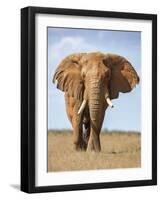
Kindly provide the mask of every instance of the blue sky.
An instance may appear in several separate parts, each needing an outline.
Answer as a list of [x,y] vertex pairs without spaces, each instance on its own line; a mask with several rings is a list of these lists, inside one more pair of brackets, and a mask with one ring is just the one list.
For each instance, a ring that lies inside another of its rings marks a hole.
[[[65,110],[64,93],[56,88],[56,87],[52,82],[52,77],[56,68],[63,58],[72,53],[81,52],[85,52],[100,51],[104,53],[113,53],[121,55],[127,58],[132,64],[141,78],[141,32],[116,31],[104,30],[81,29],[63,28],[54,28],[50,27],[48,30],[48,129],[72,129],[70,122],[68,120]],[[118,99],[112,101],[115,106],[113,109],[107,108],[106,113],[103,125],[103,129],[114,130],[124,130],[141,131],[141,82],[131,93],[120,94]]]

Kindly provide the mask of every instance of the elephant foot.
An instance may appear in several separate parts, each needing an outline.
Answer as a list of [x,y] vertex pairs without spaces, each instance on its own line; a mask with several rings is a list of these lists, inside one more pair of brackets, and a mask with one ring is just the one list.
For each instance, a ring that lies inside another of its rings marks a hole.
[[100,152],[101,151],[101,147],[99,143],[95,142],[93,141],[95,140],[89,140],[87,148],[87,151],[90,152],[94,151],[95,152]]
[[88,152],[95,151],[95,150],[94,146],[93,141],[89,141],[87,148],[87,150]]
[[87,144],[84,142],[80,142],[78,143],[74,143],[74,149],[77,151],[86,151],[87,147]]
[[98,149],[91,147],[87,147],[87,150],[85,151],[90,152],[97,152],[97,153],[101,152],[101,149],[98,148]]

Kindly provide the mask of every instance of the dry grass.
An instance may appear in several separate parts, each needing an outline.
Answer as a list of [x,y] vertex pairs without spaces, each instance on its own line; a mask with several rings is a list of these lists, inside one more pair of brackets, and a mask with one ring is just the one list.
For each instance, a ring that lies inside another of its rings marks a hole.
[[107,134],[101,134],[101,144],[102,150],[100,153],[90,152],[75,152],[72,147],[73,147],[72,140],[72,134],[68,132],[68,133],[64,131],[63,133],[49,131],[48,136],[48,172],[55,171],[60,171],[83,170],[99,169],[122,168],[135,168],[141,166],[141,137],[139,133],[134,133],[112,132]]

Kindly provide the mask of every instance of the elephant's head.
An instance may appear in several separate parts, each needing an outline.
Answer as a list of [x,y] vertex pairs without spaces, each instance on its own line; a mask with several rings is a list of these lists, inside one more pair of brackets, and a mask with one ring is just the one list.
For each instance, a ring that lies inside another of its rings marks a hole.
[[[139,78],[136,72],[128,60],[121,56],[112,54],[104,54],[97,52],[92,53],[86,53],[74,54],[67,57],[62,61],[56,71],[54,76],[53,81],[57,80],[57,88],[67,93],[74,98],[81,101],[82,103],[78,112],[79,115],[82,112],[88,102],[91,119],[98,120],[98,117],[101,118],[99,115],[99,110],[104,110],[108,105],[112,106],[111,98],[112,99],[118,98],[120,92],[125,93],[130,92],[139,81]],[[102,118],[105,117],[103,113]]]

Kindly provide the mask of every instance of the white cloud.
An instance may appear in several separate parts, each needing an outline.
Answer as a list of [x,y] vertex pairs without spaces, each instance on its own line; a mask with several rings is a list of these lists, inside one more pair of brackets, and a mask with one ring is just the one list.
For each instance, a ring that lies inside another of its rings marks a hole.
[[53,44],[49,50],[49,54],[50,54],[52,59],[59,59],[72,53],[79,52],[83,52],[92,51],[97,48],[92,45],[94,44],[89,44],[83,37],[79,36],[71,37],[67,36],[60,39],[57,43]]
[[64,46],[67,47],[69,46],[67,45],[72,45],[74,47],[80,44],[82,44],[80,43],[84,40],[80,37],[71,37],[67,36],[69,37],[63,37],[59,42],[54,45],[54,46],[56,49],[60,49],[64,47]]

